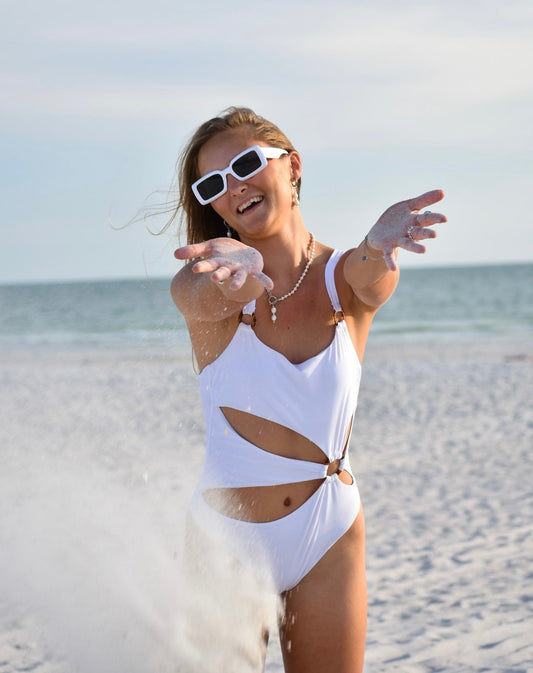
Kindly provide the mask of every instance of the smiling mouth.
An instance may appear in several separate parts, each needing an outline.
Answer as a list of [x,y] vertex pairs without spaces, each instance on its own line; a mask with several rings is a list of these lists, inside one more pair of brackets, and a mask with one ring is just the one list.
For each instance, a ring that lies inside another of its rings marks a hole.
[[263,198],[262,196],[255,196],[250,199],[241,205],[237,209],[240,214],[242,214],[247,211],[254,207],[258,203],[262,202]]

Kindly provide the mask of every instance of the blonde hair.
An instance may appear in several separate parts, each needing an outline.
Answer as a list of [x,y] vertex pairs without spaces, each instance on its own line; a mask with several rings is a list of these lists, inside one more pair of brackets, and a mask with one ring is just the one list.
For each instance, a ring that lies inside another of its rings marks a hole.
[[[249,127],[251,136],[272,146],[291,151],[296,150],[285,134],[274,124],[245,107],[231,107],[201,125],[193,135],[177,161],[177,184],[179,196],[166,225],[165,229],[177,219],[186,226],[187,243],[191,244],[226,235],[227,229],[223,220],[210,205],[205,206],[200,204],[192,192],[191,185],[200,177],[198,169],[198,156],[204,144],[219,133],[244,127]],[[301,178],[295,186],[299,197]]]

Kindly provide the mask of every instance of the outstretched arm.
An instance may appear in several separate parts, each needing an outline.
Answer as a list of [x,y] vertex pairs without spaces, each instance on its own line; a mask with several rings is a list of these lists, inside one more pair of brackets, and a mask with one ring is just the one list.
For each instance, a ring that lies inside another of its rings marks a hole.
[[344,276],[357,297],[367,305],[377,308],[387,301],[396,287],[399,271],[396,262],[397,251],[399,247],[415,253],[425,253],[426,247],[419,241],[437,237],[437,232],[429,227],[447,220],[445,215],[428,211],[420,214],[421,210],[441,200],[444,196],[443,190],[432,190],[414,198],[397,203],[386,210],[369,232],[360,246],[352,251],[346,260],[344,268]]

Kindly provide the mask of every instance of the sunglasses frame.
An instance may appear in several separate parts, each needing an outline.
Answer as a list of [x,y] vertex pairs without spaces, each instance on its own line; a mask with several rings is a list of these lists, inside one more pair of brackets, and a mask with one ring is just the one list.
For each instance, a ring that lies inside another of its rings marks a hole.
[[[202,205],[206,205],[217,199],[228,190],[227,175],[230,174],[240,181],[244,181],[252,177],[264,169],[267,165],[267,159],[279,158],[289,152],[281,148],[267,147],[253,145],[236,155],[225,169],[212,171],[203,176],[193,183],[191,187],[194,194],[197,199]],[[245,176],[240,177],[234,171],[232,167],[238,160],[253,150],[255,151],[261,163],[259,167]],[[215,175],[221,176],[224,185],[223,189],[214,196],[205,200],[199,192],[198,187],[203,181]]]

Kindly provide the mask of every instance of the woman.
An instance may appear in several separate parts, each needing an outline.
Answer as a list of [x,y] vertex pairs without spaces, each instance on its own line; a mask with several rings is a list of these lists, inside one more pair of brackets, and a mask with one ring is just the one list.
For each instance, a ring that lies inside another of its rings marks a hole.
[[225,544],[243,565],[266,565],[283,600],[284,612],[280,633],[285,668],[288,673],[352,673],[362,670],[366,627],[366,595],[363,512],[347,453],[366,343],[373,316],[392,294],[398,281],[397,247],[417,253],[426,252],[420,241],[437,235],[429,226],[447,220],[442,214],[420,211],[443,198],[440,189],[394,205],[383,214],[358,247],[341,253],[316,240],[305,226],[298,206],[303,161],[286,136],[274,125],[245,108],[232,108],[198,128],[180,162],[180,205],[186,218],[189,244],[175,251],[176,258],[189,261],[172,280],[172,298],[185,318],[200,371],[199,377],[207,427],[206,465],[190,510],[197,529],[215,544]]

